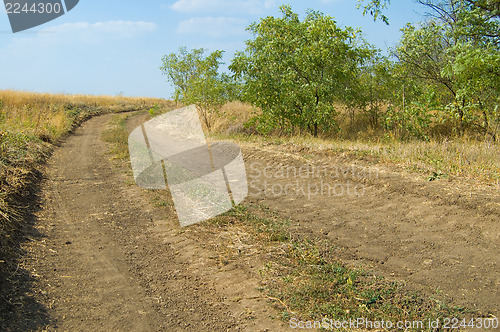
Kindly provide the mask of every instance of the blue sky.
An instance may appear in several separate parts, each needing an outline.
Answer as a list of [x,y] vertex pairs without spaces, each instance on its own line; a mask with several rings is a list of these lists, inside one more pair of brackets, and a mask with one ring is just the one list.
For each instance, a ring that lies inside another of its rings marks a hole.
[[393,0],[387,12],[391,25],[387,26],[380,21],[374,22],[370,16],[362,16],[362,10],[356,8],[356,0],[320,0],[298,1],[250,0],[160,0],[140,1],[118,0],[80,0],[79,4],[65,15],[43,25],[24,32],[13,34],[10,29],[8,18],[4,10],[0,10],[0,89],[12,89],[39,92],[104,95],[114,95],[121,93],[127,96],[137,96],[169,98],[173,89],[159,70],[162,56],[178,50],[183,45],[189,49],[203,47],[211,51],[218,49],[226,51],[225,60],[228,64],[235,51],[244,50],[246,40],[252,38],[244,28],[261,17],[279,16],[279,6],[284,3],[290,4],[293,10],[303,16],[308,8],[318,10],[335,18],[340,26],[361,27],[368,41],[383,50],[395,45],[401,36],[400,29],[408,22],[419,22],[422,18],[422,8],[412,0]]

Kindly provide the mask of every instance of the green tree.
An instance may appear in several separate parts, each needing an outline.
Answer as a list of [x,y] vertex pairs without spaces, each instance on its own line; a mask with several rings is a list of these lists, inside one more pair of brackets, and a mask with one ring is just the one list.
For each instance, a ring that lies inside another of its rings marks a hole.
[[450,24],[451,32],[456,42],[448,51],[455,56],[452,61],[442,70],[445,75],[456,78],[458,87],[457,96],[466,102],[465,107],[473,114],[480,114],[476,117],[483,119],[475,126],[485,134],[490,134],[495,141],[500,127],[500,38],[500,2],[484,1],[476,1],[472,4],[467,1],[457,8],[457,19],[454,25]]
[[363,15],[366,15],[368,12],[376,21],[379,17],[385,24],[389,25],[389,18],[383,14],[383,10],[387,8],[390,3],[390,0],[370,0],[366,2],[365,0],[358,0],[358,4],[357,7],[358,9],[362,7],[363,9]]
[[496,141],[500,126],[500,51],[492,45],[480,48],[475,48],[469,43],[459,43],[454,48],[454,52],[457,54],[453,62],[448,65],[443,71],[446,75],[451,76],[456,78],[458,87],[457,92],[457,98],[466,101],[463,105],[470,113],[474,114],[479,113],[483,121],[478,124],[478,129],[485,135],[489,135]]
[[[455,8],[457,4],[465,3],[473,10],[479,10],[484,12],[490,18],[496,18],[500,17],[500,1],[496,0],[449,0],[445,1],[441,0],[418,0],[418,2],[431,8],[437,11],[439,15],[444,15],[446,16],[452,12],[443,9],[444,5],[450,5]],[[368,13],[374,17],[374,20],[381,19],[384,23],[389,24],[389,18],[383,13],[390,3],[390,0],[358,0],[358,8],[363,8],[363,13],[364,15]]]
[[391,137],[405,140],[414,138],[427,140],[429,136],[429,130],[432,120],[431,111],[436,105],[436,93],[429,89],[428,85],[423,85],[405,70],[406,68],[399,63],[392,62],[388,57],[378,54],[365,65],[359,78],[359,86],[356,92],[355,107],[361,111],[370,126],[375,130],[385,129]]
[[370,126],[374,129],[378,129],[381,125],[380,120],[383,114],[384,109],[393,98],[393,94],[399,87],[401,82],[394,78],[394,64],[389,59],[378,52],[377,54],[370,59],[363,68],[358,78],[359,85],[353,96],[353,106],[362,111],[366,117]]
[[373,52],[362,44],[357,32],[351,28],[340,29],[333,18],[316,11],[309,11],[302,22],[289,6],[280,6],[282,18],[268,17],[250,25],[248,30],[254,34],[255,38],[246,42],[246,50],[236,54],[229,68],[244,84],[242,98],[262,110],[262,115],[259,119],[261,128],[270,129],[277,127],[286,132],[290,132],[295,128],[305,129],[315,136],[336,126],[335,119],[336,110],[335,103],[348,99],[360,70],[360,66]]
[[163,57],[161,68],[162,72],[173,85],[175,89],[173,95],[176,101],[179,101],[185,104],[195,104],[208,130],[210,130],[215,116],[219,113],[220,108],[236,93],[236,86],[231,77],[224,73],[219,73],[219,68],[222,63],[223,51],[215,51],[206,56],[203,48],[187,51],[186,47],[181,47],[178,53],[172,53]]
[[443,1],[419,0],[422,4],[428,7],[430,19],[416,27],[409,24],[403,31],[403,36],[395,53],[400,62],[412,76],[427,83],[427,89],[438,93],[441,101],[449,120],[458,119],[456,129],[463,133],[467,130],[479,131],[485,134],[489,133],[496,139],[499,98],[499,39],[499,20],[487,10],[482,9],[475,4],[464,0],[447,0]]

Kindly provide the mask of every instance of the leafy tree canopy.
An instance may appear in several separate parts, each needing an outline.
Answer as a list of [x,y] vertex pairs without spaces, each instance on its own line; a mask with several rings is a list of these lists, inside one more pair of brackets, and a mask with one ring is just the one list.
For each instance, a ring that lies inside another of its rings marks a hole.
[[232,80],[227,74],[219,73],[219,68],[222,62],[223,51],[215,51],[206,56],[203,48],[187,51],[186,47],[181,47],[178,53],[173,53],[164,56],[162,60],[163,64],[160,68],[163,73],[174,86],[174,96],[175,100],[187,104],[196,104],[204,121],[206,126],[210,130],[214,115],[219,111],[220,107],[233,97],[236,87]]
[[345,100],[352,91],[360,66],[373,52],[359,38],[359,32],[349,28],[339,28],[333,18],[316,11],[309,11],[302,22],[289,6],[281,6],[281,18],[267,17],[249,26],[248,30],[254,34],[255,38],[246,42],[246,51],[237,53],[230,66],[230,70],[245,83],[243,94],[245,100],[263,110],[262,123],[268,122],[273,126],[277,126],[286,131],[296,127],[308,130],[315,136],[322,130],[327,130],[335,125],[335,102]]

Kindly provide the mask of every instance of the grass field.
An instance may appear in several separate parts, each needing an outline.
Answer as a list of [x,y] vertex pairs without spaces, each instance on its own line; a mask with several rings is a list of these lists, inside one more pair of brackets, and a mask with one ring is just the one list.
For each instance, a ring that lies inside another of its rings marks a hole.
[[0,94],[0,108],[1,112],[0,123],[0,131],[17,132],[37,137],[43,140],[53,142],[83,120],[93,115],[106,112],[119,112],[152,108],[155,104],[160,106],[168,102],[162,99],[117,97],[105,96],[63,95],[43,94],[3,90]]

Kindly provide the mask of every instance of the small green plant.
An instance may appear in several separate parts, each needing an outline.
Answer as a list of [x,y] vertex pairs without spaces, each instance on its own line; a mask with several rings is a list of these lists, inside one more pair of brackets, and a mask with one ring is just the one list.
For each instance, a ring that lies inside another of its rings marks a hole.
[[164,207],[169,205],[166,199],[160,195],[156,194],[152,199],[153,204],[158,207]]
[[428,178],[429,181],[434,181],[442,178],[447,176],[447,175],[440,171],[434,171]]
[[155,117],[155,116],[159,115],[160,109],[159,105],[156,103],[155,103],[152,108],[149,109],[148,112],[149,113],[151,117]]

